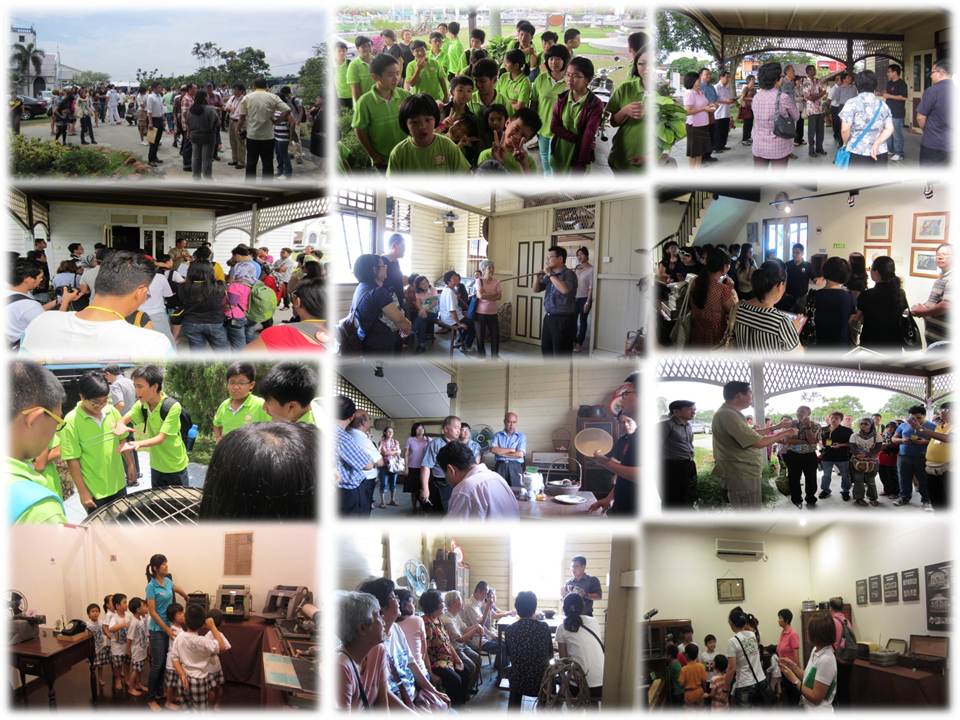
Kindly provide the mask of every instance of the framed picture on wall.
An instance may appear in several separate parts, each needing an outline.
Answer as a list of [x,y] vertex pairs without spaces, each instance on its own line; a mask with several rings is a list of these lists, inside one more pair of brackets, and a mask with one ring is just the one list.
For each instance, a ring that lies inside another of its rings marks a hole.
[[758,240],[759,222],[750,222],[745,225],[746,233],[746,238],[747,244],[753,245],[755,248],[758,244]]
[[745,598],[744,578],[724,578],[716,580],[718,602],[725,603],[743,602]]
[[948,241],[949,219],[949,212],[943,211],[941,212],[913,213],[913,222],[912,243],[917,244],[944,243]]
[[869,216],[865,217],[864,239],[865,243],[878,242],[882,241],[887,242],[892,241],[892,231],[893,215],[885,215],[883,216]]
[[868,270],[871,266],[875,258],[883,256],[891,256],[892,250],[892,245],[875,245],[871,244],[866,246],[865,244],[863,252],[865,258],[865,262]]
[[940,273],[936,263],[936,250],[932,247],[927,248],[913,247],[911,252],[910,275],[915,277],[930,278],[935,279],[939,277]]

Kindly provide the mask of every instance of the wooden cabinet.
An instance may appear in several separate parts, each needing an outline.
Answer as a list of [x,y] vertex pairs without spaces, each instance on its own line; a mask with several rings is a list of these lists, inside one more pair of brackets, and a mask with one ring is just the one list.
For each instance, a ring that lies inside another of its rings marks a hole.
[[445,559],[434,559],[431,576],[440,592],[455,590],[459,591],[464,597],[468,597],[472,591],[469,587],[469,569],[459,562],[451,554]]
[[[800,667],[805,667],[813,647],[813,644],[809,637],[809,622],[818,615],[830,611],[824,610],[816,610],[814,611],[802,611],[801,616],[801,629],[802,657],[803,661]],[[845,603],[843,606],[843,613],[855,628],[851,604]]]

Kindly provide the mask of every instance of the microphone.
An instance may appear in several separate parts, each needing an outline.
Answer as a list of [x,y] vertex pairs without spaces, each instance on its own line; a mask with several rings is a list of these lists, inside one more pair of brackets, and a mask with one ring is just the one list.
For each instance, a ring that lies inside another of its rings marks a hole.
[[657,608],[653,608],[643,615],[643,620],[648,620],[650,619],[659,613],[659,611]]

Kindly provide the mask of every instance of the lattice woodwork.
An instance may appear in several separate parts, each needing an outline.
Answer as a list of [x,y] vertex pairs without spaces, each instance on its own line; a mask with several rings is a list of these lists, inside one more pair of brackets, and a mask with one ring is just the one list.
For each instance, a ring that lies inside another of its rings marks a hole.
[[920,376],[910,375],[901,375],[897,373],[820,365],[765,362],[763,366],[764,391],[767,398],[801,389],[834,386],[856,386],[880,388],[908,395],[922,401],[926,393],[926,379]]
[[[781,36],[774,34],[762,36],[749,35],[749,36],[733,34],[724,36],[724,48],[727,55],[726,60],[736,60],[742,57],[774,52],[803,52],[830,58],[846,64],[848,60],[847,55],[847,40],[843,38],[821,38]],[[864,38],[852,38],[852,62],[856,63],[868,57],[877,56],[890,58],[903,65],[903,40],[895,40]]]
[[33,215],[33,221],[34,225],[41,224],[45,226],[49,232],[49,213],[47,205],[35,198],[31,198],[32,211]]
[[[204,243],[209,241],[209,233],[205,231],[182,231],[179,230],[175,231],[175,241],[186,240],[188,247],[194,248],[199,247]],[[164,231],[157,231],[158,233],[162,233]]]
[[578,206],[557,208],[554,212],[554,232],[563,232],[587,230],[595,229],[597,204],[589,204]]
[[27,209],[27,198],[25,194],[16,188],[11,188],[8,197],[8,206],[10,211],[20,222],[26,229],[30,226]]
[[736,380],[746,382],[751,382],[751,374],[749,362],[732,360],[715,360],[701,357],[699,358],[677,358],[659,362],[657,368],[658,377],[662,380],[673,381],[693,381],[722,386],[728,382]]
[[298,221],[326,216],[328,212],[328,202],[326,197],[316,197],[307,200],[266,208],[259,211],[258,220],[258,230],[261,234],[269,231]]
[[365,411],[371,419],[382,418],[388,418],[385,412],[351,383],[347,380],[338,374],[336,377],[336,394],[348,397],[355,403],[357,409]]
[[252,221],[252,211],[243,211],[221,216],[216,218],[215,227],[215,235],[218,235],[227,230],[234,229],[243,231],[249,235]]
[[953,373],[945,373],[943,374],[934,376],[931,380],[931,396],[934,401],[939,400],[951,394],[953,390],[952,379],[953,381]]
[[343,189],[338,192],[337,199],[337,204],[342,207],[351,208],[360,211],[371,213],[376,213],[376,194],[372,191],[352,189]]

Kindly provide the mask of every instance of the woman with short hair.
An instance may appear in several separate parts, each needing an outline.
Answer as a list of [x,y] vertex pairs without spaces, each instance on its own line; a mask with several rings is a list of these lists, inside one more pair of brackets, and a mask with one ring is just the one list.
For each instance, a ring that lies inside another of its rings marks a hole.
[[757,73],[757,83],[759,88],[750,105],[754,118],[751,147],[754,160],[754,167],[758,168],[781,167],[785,168],[793,151],[793,134],[788,137],[780,137],[774,133],[775,122],[777,115],[788,117],[796,122],[800,117],[793,94],[781,92],[782,69],[779,63],[775,62],[763,63]]
[[477,298],[476,313],[476,323],[478,331],[477,342],[478,357],[486,357],[485,344],[488,337],[490,341],[491,355],[492,359],[499,359],[499,348],[500,342],[499,327],[498,302],[502,296],[501,282],[495,278],[495,266],[492,260],[486,259],[479,262],[479,275],[476,279],[476,294]]
[[397,302],[393,291],[385,286],[387,265],[380,255],[372,254],[363,254],[358,257],[354,265],[354,274],[359,283],[355,290],[351,304],[351,312],[355,315],[359,338],[364,353],[391,354],[396,350],[400,334],[409,334],[412,328],[410,321],[405,317]]
[[733,330],[735,348],[739,350],[763,353],[802,352],[799,335],[805,316],[799,314],[793,321],[774,307],[781,299],[785,292],[786,273],[780,261],[769,261],[762,264],[752,275],[751,280],[754,298],[740,301],[737,307]]
[[[336,700],[337,708],[343,710],[366,710],[371,708],[371,692],[374,688],[361,677],[360,665],[373,647],[384,642],[384,623],[377,598],[368,593],[339,591],[337,595],[338,627],[337,634],[340,641],[337,657],[338,686]],[[381,709],[385,709],[387,697],[383,695]]]
[[510,683],[509,708],[521,708],[523,696],[538,697],[542,678],[553,655],[552,639],[549,627],[543,621],[534,618],[537,608],[537,597],[532,591],[522,591],[517,594],[514,605],[519,619],[508,627],[504,634],[505,650],[512,664],[505,670]]

